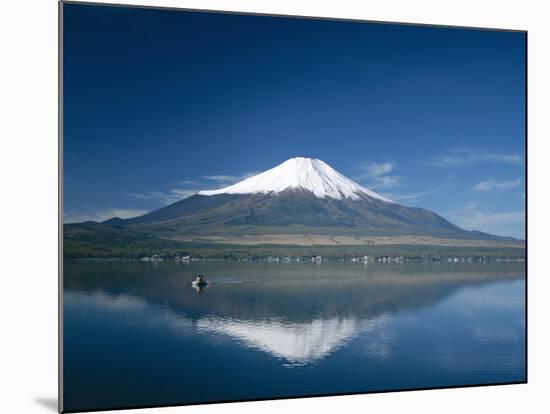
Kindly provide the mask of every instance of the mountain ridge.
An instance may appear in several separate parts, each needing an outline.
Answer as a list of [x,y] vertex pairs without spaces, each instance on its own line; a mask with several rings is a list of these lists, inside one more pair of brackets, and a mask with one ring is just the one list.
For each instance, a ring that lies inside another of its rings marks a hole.
[[203,190],[192,196],[138,217],[127,219],[114,218],[103,222],[107,225],[139,231],[168,239],[176,239],[235,238],[254,235],[296,235],[397,237],[402,236],[413,236],[468,240],[513,241],[517,239],[463,229],[430,210],[398,204],[356,183],[335,170],[321,160],[298,157],[288,160],[264,172],[245,179],[233,185],[217,190]]

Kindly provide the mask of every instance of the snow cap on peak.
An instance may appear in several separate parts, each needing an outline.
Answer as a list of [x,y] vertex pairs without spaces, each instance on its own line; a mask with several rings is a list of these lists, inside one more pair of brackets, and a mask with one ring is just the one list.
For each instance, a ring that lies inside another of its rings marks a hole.
[[302,157],[295,157],[287,160],[281,164],[260,174],[250,177],[233,185],[220,189],[199,191],[199,195],[238,194],[269,193],[278,193],[290,189],[300,189],[312,192],[317,197],[339,199],[347,198],[354,199],[359,199],[361,194],[387,202],[392,201],[366,188],[346,177],[331,167],[322,160]]

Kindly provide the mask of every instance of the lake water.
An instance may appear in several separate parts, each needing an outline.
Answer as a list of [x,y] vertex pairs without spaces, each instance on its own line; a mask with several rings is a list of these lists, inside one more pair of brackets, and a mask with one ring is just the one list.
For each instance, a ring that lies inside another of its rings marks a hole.
[[[64,267],[64,409],[74,410],[163,405],[310,395],[364,392],[473,384],[520,382],[525,381],[525,266],[519,263],[485,264],[401,264],[318,263],[167,263],[66,261]],[[199,273],[203,273],[212,284],[200,293],[188,283]]]

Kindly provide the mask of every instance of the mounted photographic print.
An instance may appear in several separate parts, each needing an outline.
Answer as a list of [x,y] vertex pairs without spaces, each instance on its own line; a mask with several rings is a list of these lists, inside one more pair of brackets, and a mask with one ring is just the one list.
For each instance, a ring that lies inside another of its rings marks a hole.
[[60,6],[61,227],[60,294],[60,405],[63,412],[196,404],[517,383],[526,383],[526,32],[517,31],[63,2]]

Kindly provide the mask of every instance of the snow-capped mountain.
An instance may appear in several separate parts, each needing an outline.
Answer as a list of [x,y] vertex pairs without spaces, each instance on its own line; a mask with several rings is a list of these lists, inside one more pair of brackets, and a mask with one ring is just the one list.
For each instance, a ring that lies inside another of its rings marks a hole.
[[328,197],[339,200],[344,198],[358,200],[362,194],[388,203],[393,201],[366,188],[346,177],[321,160],[300,157],[290,159],[275,167],[257,175],[248,178],[233,185],[220,189],[199,191],[198,194],[209,196],[223,194],[278,194],[286,190],[294,190],[298,189],[311,192],[317,197],[322,198]]
[[115,218],[104,223],[112,226],[123,227],[156,236],[181,240],[225,241],[237,244],[245,243],[324,244],[328,238],[331,244],[361,244],[367,242],[365,236],[430,236],[459,239],[492,240],[500,238],[491,235],[464,230],[431,211],[422,208],[403,206],[349,179],[321,160],[299,157],[290,159],[275,167],[225,188],[200,191],[195,195],[139,217],[124,220]]

